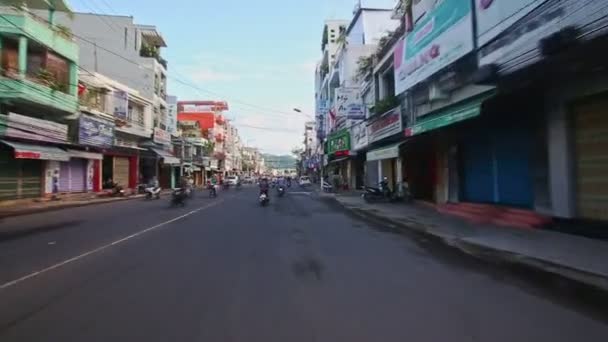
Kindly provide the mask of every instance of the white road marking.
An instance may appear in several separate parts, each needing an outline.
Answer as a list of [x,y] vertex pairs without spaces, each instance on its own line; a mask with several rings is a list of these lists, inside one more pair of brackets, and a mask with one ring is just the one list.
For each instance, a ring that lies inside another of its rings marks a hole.
[[182,215],[148,228],[115,241],[66,260],[43,269],[29,274],[1,285],[0,286],[0,291],[27,280],[64,266],[75,261],[82,259],[93,254],[95,254],[111,247],[122,243],[139,236],[185,218],[194,214],[223,202],[225,199],[220,199]]
[[46,243],[49,245],[54,245],[57,243],[55,241],[51,241],[51,242]]
[[296,195],[311,195],[311,193],[309,192],[299,192],[289,191],[286,193]]

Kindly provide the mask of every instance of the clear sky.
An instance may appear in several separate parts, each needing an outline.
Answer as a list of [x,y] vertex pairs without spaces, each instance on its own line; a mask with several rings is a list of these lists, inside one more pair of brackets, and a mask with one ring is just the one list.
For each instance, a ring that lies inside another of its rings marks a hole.
[[[228,100],[231,107],[228,116],[239,129],[245,144],[259,147],[269,153],[288,153],[303,142],[303,126],[308,117],[291,111],[298,107],[305,113],[313,114],[314,102],[314,68],[321,55],[321,37],[324,19],[350,19],[356,0],[159,0],[68,0],[75,11],[127,15],[133,15],[136,23],[156,25],[165,38],[168,46],[163,52],[163,56],[168,60],[170,77],[177,77],[195,85],[199,90],[184,86],[170,79],[168,92],[183,100]],[[396,0],[362,0],[363,6],[391,8]],[[252,127],[263,127],[267,129],[257,129]]]

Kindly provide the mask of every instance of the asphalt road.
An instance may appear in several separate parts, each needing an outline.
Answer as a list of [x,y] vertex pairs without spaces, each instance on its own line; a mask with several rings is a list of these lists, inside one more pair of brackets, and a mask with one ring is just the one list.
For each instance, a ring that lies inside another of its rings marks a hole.
[[217,199],[209,199],[202,193],[184,208],[169,209],[167,200],[123,202],[8,219],[2,225],[39,225],[43,232],[0,242],[0,341],[248,341],[329,341],[494,341],[608,341],[608,325],[604,315],[577,303],[576,292],[545,290],[499,266],[478,261],[419,237],[386,232],[381,226],[351,217],[336,206],[311,194],[293,190],[283,198],[273,197],[269,207],[257,206],[255,189],[223,191]]

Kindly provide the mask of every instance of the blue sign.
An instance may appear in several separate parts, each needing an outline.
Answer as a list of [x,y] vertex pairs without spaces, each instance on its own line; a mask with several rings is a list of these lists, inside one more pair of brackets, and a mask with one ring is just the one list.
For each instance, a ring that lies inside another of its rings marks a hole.
[[79,143],[84,145],[105,147],[112,146],[114,141],[114,132],[115,126],[113,122],[107,121],[102,119],[84,115],[81,115],[79,122]]

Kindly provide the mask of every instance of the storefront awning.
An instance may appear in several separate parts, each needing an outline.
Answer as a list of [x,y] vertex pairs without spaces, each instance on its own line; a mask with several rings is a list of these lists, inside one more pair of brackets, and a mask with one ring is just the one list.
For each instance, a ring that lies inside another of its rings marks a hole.
[[150,150],[157,154],[157,155],[163,159],[163,164],[168,165],[180,165],[181,163],[180,159],[175,157],[168,151],[167,151],[160,149],[150,148]]
[[65,161],[69,161],[70,157],[68,153],[60,148],[48,146],[44,146],[25,143],[1,140],[0,142],[14,149],[14,159],[33,159],[42,160]]
[[341,158],[340,158],[332,160],[329,162],[330,164],[337,163],[344,161],[349,159],[349,157],[343,157]]
[[366,156],[367,161],[373,161],[389,159],[396,158],[399,156],[399,147],[405,142],[401,142],[396,144],[391,145],[374,150],[368,152]]
[[405,136],[411,136],[416,135],[446,126],[478,116],[481,114],[481,109],[483,102],[494,95],[494,92],[490,92],[462,102],[440,109],[436,112],[428,114],[418,120],[416,124],[410,127],[405,130]]
[[68,149],[67,152],[71,158],[78,158],[94,160],[103,160],[103,156],[102,154],[83,151],[74,150]]

